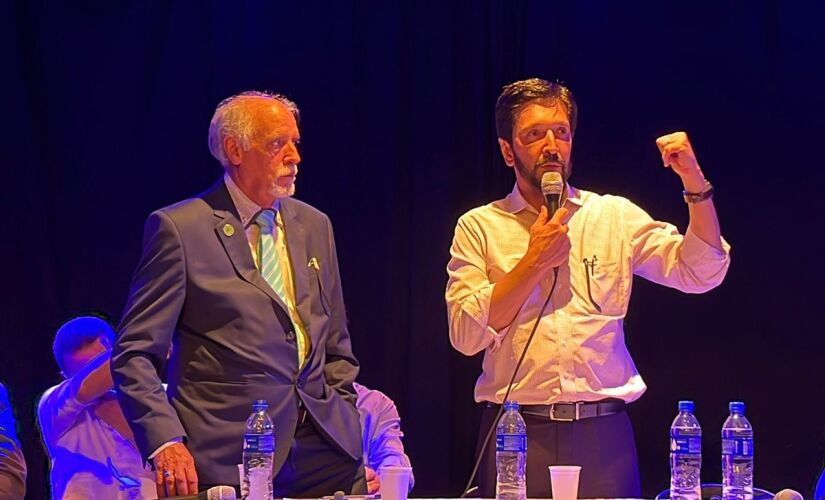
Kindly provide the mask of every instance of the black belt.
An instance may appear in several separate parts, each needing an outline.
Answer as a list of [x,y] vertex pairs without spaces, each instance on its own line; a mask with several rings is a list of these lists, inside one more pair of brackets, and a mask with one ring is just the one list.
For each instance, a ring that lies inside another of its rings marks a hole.
[[[615,399],[608,399],[603,401],[593,402],[559,403],[544,405],[524,405],[520,406],[521,413],[525,415],[541,417],[554,421],[570,422],[584,419],[610,415],[625,411],[626,406],[624,401]],[[498,406],[489,402],[487,406]]]

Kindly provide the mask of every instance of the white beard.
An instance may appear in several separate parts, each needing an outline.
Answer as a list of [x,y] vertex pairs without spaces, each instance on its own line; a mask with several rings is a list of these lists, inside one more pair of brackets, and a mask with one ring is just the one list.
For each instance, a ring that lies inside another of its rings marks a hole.
[[277,199],[290,197],[294,195],[296,189],[295,186],[295,181],[286,187],[277,185],[273,185],[270,193]]
[[[294,181],[287,186],[283,186],[276,183],[273,183],[270,189],[270,194],[277,199],[290,197],[294,195],[296,188],[296,181]],[[297,176],[298,170],[297,164],[292,167],[284,167],[277,172],[277,178],[293,174]]]

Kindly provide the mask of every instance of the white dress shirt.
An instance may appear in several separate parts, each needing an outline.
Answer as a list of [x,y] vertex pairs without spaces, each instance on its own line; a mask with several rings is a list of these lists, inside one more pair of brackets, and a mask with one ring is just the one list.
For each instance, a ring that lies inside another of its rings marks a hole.
[[106,397],[114,398],[114,394],[108,394],[88,403],[81,403],[76,396],[72,380],[68,379],[46,391],[38,404],[38,417],[47,451],[51,460],[51,480],[52,498],[56,500],[104,500],[138,500],[157,498],[155,475],[145,464],[135,444],[96,414],[95,407]]
[[[509,398],[522,404],[591,401],[615,397],[631,403],[647,389],[626,348],[623,325],[631,293],[633,274],[688,293],[701,293],[720,285],[728,269],[730,247],[723,239],[723,251],[713,248],[690,231],[683,237],[673,225],[653,220],[646,212],[625,198],[588,192],[567,186],[568,233],[572,246],[568,261],[560,267],[558,282],[542,318]],[[540,310],[553,284],[553,273],[549,270],[525,301],[511,324],[497,332],[487,325],[493,286],[521,260],[527,250],[530,229],[538,214],[515,187],[508,197],[469,211],[459,219],[451,249],[446,294],[451,345],[468,356],[484,350],[483,371],[476,384],[475,400],[501,403],[516,364]]]
[[[402,439],[404,435],[401,429],[399,413],[393,400],[380,391],[368,388],[358,383],[353,383],[357,396],[356,406],[359,411],[362,430],[362,444],[364,464],[372,469],[381,477],[381,467],[388,466],[401,466],[412,467],[409,457],[406,455]],[[411,471],[409,486],[410,491],[414,484],[414,476]]]

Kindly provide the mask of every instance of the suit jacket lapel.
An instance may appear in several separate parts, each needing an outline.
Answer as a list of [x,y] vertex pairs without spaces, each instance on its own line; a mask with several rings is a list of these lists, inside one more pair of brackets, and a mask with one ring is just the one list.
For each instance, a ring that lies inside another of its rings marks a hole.
[[218,184],[201,197],[213,208],[216,219],[214,231],[221,242],[240,278],[252,284],[266,294],[286,312],[286,306],[261,275],[254,263],[244,228],[233,202],[222,179]]
[[302,226],[291,210],[288,199],[281,199],[280,207],[287,247],[292,268],[292,274],[295,293],[297,310],[308,335],[312,338],[311,319],[311,302],[309,290],[309,276],[307,270],[308,257],[306,235]]

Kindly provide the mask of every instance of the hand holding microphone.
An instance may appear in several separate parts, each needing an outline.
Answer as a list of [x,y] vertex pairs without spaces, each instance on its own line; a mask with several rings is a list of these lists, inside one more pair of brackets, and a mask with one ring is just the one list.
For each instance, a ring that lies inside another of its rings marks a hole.
[[571,246],[568,234],[568,228],[564,221],[568,214],[568,208],[559,207],[564,184],[559,173],[555,172],[547,172],[542,177],[542,191],[545,197],[546,206],[542,208],[537,219],[531,227],[527,253],[533,260],[535,267],[544,268],[548,267],[555,268],[564,263],[568,258]]

